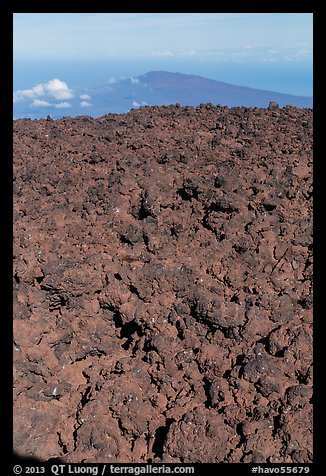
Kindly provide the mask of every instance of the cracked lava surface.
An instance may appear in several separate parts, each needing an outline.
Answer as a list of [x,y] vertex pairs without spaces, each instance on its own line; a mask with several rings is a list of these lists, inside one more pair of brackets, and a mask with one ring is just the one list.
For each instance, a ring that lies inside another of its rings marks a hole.
[[196,107],[146,107],[121,115],[110,114],[97,119],[88,117],[64,118],[56,121],[19,119],[14,122],[14,446],[16,453],[46,460],[57,456],[66,462],[311,462],[312,450],[312,110],[270,105],[268,109],[215,107],[209,104]]

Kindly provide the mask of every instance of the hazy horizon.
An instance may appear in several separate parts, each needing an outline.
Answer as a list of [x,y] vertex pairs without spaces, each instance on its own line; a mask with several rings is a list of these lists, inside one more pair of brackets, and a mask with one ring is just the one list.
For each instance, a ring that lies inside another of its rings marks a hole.
[[164,71],[198,75],[210,79],[253,88],[270,90],[286,94],[313,96],[313,79],[312,70],[303,62],[292,65],[283,62],[276,65],[271,63],[249,62],[240,65],[236,63],[195,62],[188,60],[161,60],[153,61],[134,59],[128,60],[59,61],[21,60],[14,61],[14,90],[31,88],[40,83],[49,81],[55,77],[65,82],[75,89],[91,88],[107,84],[112,78],[119,79],[123,77],[138,76],[151,71]]

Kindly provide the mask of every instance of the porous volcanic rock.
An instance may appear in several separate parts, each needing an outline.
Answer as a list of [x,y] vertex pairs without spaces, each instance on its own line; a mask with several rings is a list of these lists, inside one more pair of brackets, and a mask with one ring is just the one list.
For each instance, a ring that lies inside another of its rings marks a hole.
[[32,121],[28,119],[14,120],[14,444],[16,453],[46,460],[57,457],[67,462],[311,462],[312,456],[312,328],[312,110],[271,105],[268,109],[219,107],[208,104],[197,107],[146,107],[121,115],[109,114],[97,119],[86,116]]

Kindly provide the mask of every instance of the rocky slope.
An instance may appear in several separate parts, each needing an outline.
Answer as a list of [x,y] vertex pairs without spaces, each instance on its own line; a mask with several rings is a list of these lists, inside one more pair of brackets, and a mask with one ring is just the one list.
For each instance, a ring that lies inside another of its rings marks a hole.
[[17,454],[46,459],[60,457],[67,462],[311,462],[312,345],[312,170],[312,110],[272,105],[267,109],[213,107],[209,104],[196,107],[147,107],[122,115],[107,115],[95,120],[89,117],[65,118],[55,121],[14,120],[14,443]]

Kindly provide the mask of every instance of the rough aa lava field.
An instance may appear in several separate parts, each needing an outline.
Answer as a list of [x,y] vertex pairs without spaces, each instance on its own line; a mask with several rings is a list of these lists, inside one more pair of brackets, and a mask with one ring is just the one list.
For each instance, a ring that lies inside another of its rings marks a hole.
[[16,454],[46,460],[57,457],[66,462],[270,462],[303,463],[312,461],[312,110],[272,105],[267,109],[218,107],[208,104],[196,107],[146,107],[121,115],[110,114],[94,120],[90,117],[64,118],[55,121],[22,119],[14,121],[14,445]]

